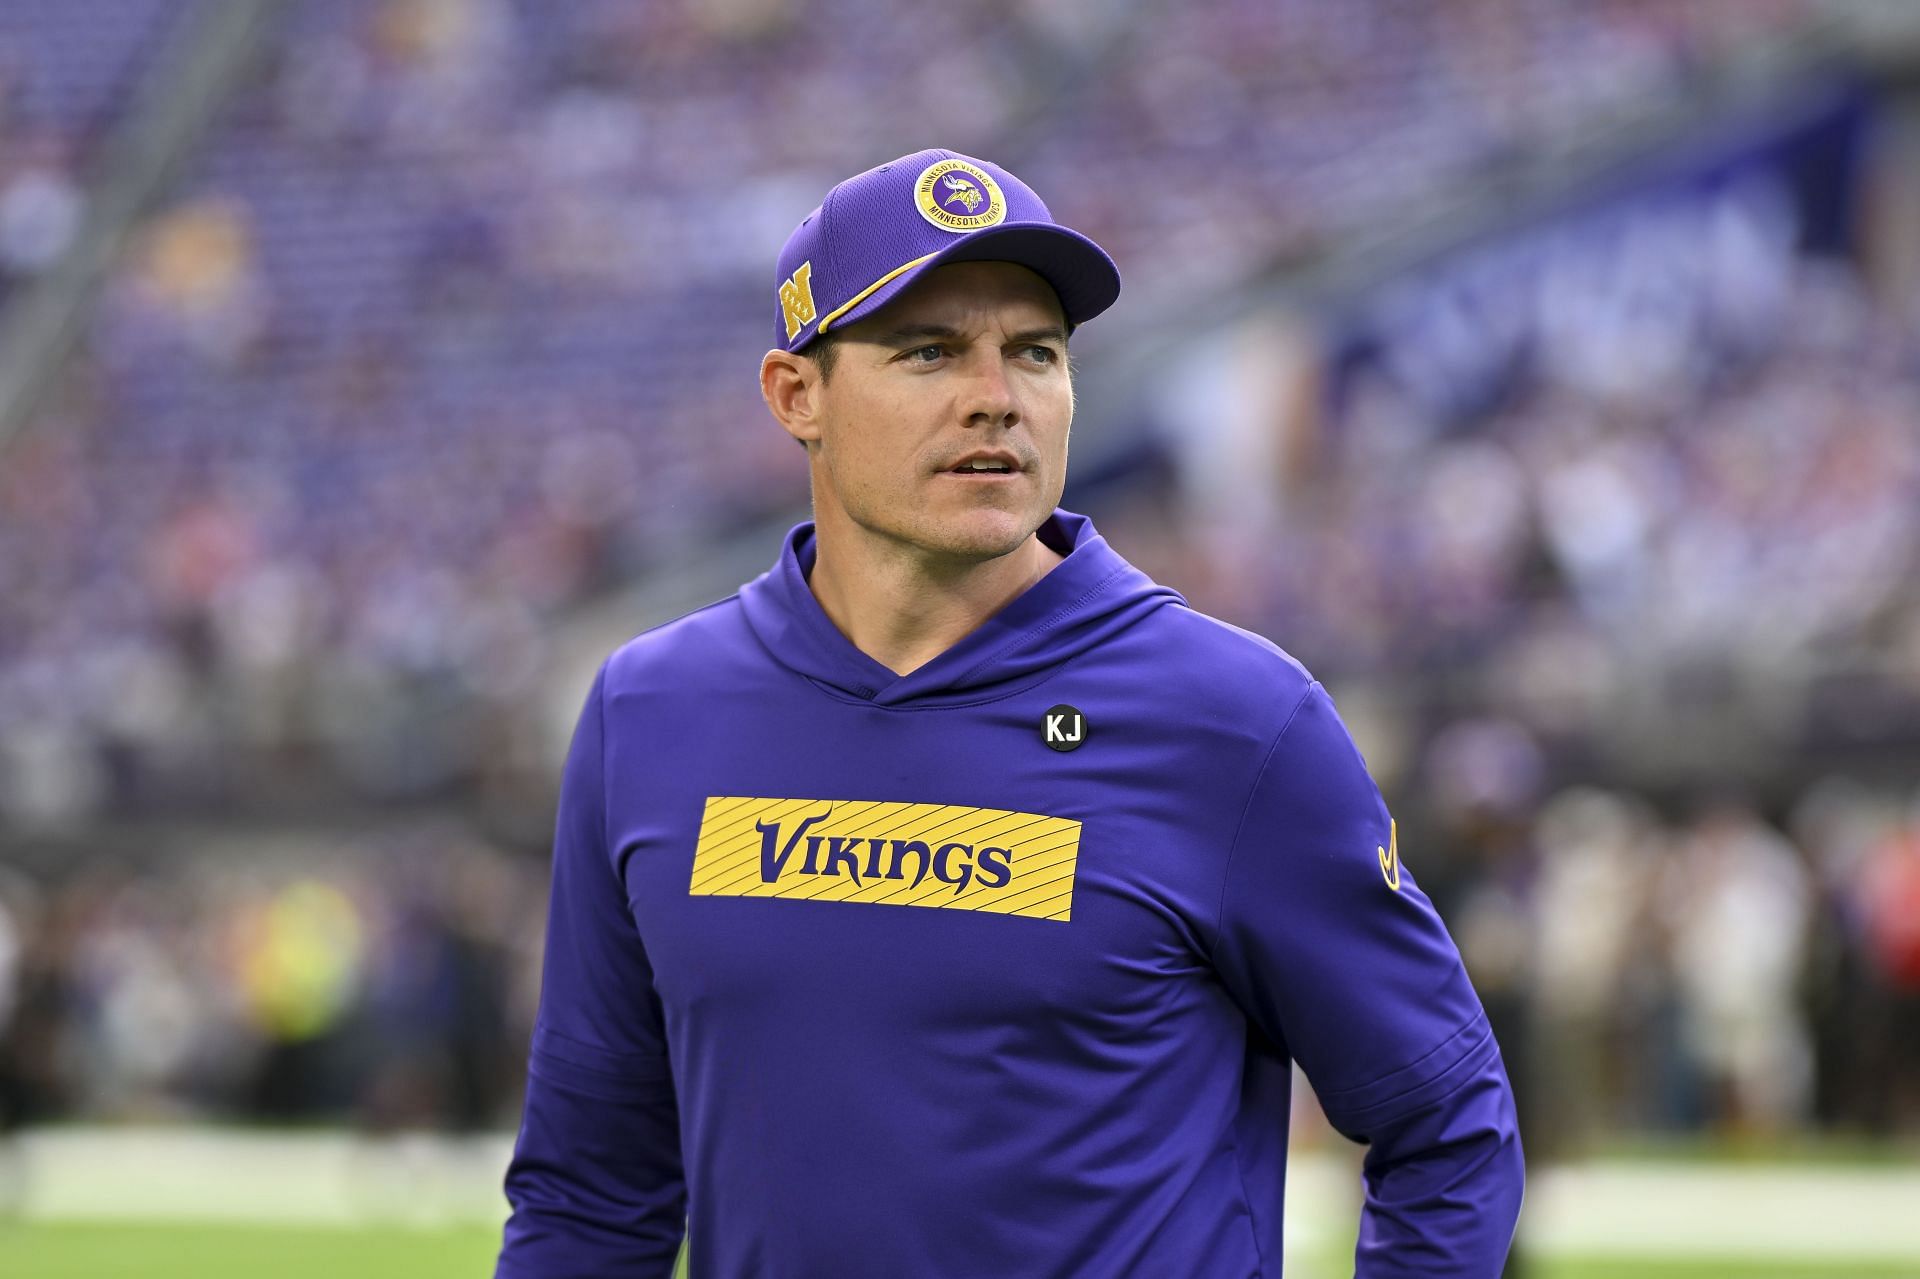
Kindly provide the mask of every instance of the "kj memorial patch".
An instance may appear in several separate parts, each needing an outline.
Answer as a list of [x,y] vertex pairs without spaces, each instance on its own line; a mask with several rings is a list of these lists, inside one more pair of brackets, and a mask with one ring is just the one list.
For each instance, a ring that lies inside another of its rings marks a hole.
[[959,909],[1070,921],[1081,829],[1080,821],[1008,810],[920,803],[716,796],[706,800],[689,887],[690,894]]

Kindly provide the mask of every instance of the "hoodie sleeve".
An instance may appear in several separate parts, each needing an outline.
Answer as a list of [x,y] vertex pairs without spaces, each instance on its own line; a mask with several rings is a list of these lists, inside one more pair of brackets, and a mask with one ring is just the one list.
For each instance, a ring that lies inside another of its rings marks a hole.
[[1456,949],[1434,909],[1401,863],[1392,821],[1329,697],[1314,683],[1278,736],[1255,784],[1229,856],[1217,933],[1215,962],[1225,986],[1263,1034],[1300,1063],[1335,1128],[1370,1147],[1364,1161],[1365,1200],[1356,1257],[1356,1279],[1488,1279],[1499,1274],[1518,1219],[1524,1176],[1515,1110],[1497,1045]]
[[523,1119],[504,1186],[512,1208],[496,1273],[497,1279],[553,1279],[620,1274],[641,1279],[670,1276],[684,1230],[685,1202],[675,1095],[668,1062],[661,1009],[648,960],[607,847],[603,769],[603,669],[596,679],[575,731],[562,779],[540,1006],[530,1052]]

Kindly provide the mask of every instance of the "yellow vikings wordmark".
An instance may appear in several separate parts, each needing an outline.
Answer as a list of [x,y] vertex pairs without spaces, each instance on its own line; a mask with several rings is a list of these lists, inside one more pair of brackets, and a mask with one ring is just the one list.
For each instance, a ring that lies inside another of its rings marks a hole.
[[690,894],[918,906],[1000,913],[1063,921],[1070,920],[1081,828],[1080,821],[999,809],[903,802],[716,796],[706,800],[689,887]]

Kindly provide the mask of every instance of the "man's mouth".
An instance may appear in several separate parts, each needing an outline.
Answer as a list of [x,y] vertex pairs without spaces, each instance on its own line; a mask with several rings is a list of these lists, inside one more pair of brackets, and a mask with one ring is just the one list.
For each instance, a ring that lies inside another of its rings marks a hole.
[[945,473],[972,478],[984,478],[1017,474],[1021,469],[1017,459],[1006,453],[995,452],[974,455],[964,458]]

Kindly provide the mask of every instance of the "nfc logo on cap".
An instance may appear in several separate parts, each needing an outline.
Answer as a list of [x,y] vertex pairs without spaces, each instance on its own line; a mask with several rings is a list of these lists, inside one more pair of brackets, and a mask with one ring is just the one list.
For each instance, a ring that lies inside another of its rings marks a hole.
[[1066,704],[1059,704],[1047,711],[1043,718],[1043,741],[1053,750],[1063,752],[1075,750],[1086,740],[1088,726],[1085,717],[1078,709]]
[[816,317],[816,307],[810,285],[811,261],[802,263],[792,276],[779,286],[778,295],[789,343],[809,323]]

